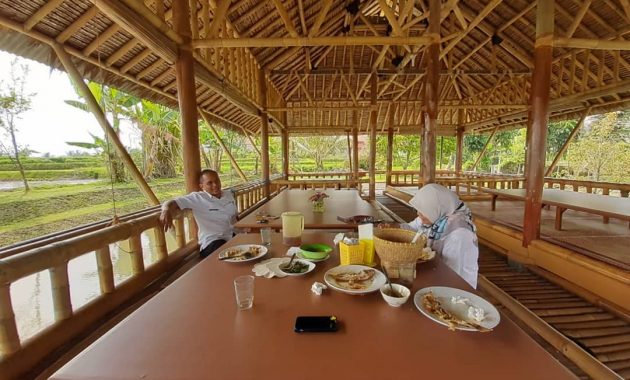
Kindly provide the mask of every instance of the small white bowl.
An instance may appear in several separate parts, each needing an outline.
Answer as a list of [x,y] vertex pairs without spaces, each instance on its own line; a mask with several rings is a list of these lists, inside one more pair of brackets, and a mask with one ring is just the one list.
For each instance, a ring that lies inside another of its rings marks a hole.
[[390,306],[395,307],[399,307],[403,305],[408,299],[411,293],[409,289],[403,285],[397,284],[393,284],[391,285],[394,290],[398,292],[402,297],[394,297],[390,295],[390,285],[385,283],[380,289],[381,294],[383,298]]

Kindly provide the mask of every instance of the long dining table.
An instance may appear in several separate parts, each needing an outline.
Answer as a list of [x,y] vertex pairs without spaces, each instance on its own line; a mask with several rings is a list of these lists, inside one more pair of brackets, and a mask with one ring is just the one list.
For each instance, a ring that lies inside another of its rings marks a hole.
[[[337,190],[329,189],[322,192],[329,196],[324,200],[325,212],[314,212],[312,204],[309,200],[310,195],[316,194],[314,190],[286,189],[262,205],[256,210],[237,222],[234,227],[242,229],[257,230],[266,226],[276,230],[282,228],[281,214],[286,211],[294,211],[301,212],[304,217],[304,227],[308,229],[351,229],[356,227],[356,223],[347,223],[338,219],[338,215],[343,218],[359,215],[364,215],[390,222],[391,220],[388,216],[366,200],[362,199],[357,190]],[[270,216],[264,224],[257,220],[259,214]]]
[[[241,244],[259,243],[257,234],[239,234],[158,294],[56,372],[51,378],[55,380],[102,379],[423,379],[565,379],[576,378],[506,316],[491,332],[452,331],[422,315],[414,305],[413,294],[423,287],[441,285],[473,291],[466,283],[438,259],[419,265],[410,300],[400,308],[389,307],[378,292],[362,295],[350,295],[328,289],[320,296],[310,291],[314,281],[324,282],[324,272],[340,264],[336,248],[328,260],[318,263],[314,271],[303,276],[276,278],[255,277],[254,306],[247,310],[237,310],[232,280],[239,275],[252,274],[253,262],[232,263],[218,260],[219,251]],[[316,316],[335,315],[340,322],[340,330],[334,333],[296,333],[293,328],[296,316]],[[302,236],[305,243],[332,243],[333,233],[308,231]],[[267,257],[285,257],[288,247],[282,244],[282,235],[275,233]]]

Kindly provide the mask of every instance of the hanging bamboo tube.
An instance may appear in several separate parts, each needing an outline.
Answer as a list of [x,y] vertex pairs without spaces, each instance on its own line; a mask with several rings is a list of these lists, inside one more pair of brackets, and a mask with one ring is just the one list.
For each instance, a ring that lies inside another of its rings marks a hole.
[[0,285],[0,356],[6,356],[20,349],[21,347],[19,336],[17,331],[17,327],[11,299],[10,288],[10,283]]
[[57,43],[52,43],[53,49],[73,82],[85,100],[89,109],[95,117],[102,128],[126,167],[132,177],[151,205],[158,205],[160,202],[147,183],[124,146],[116,132],[111,126],[104,113],[88,87],[84,82],[76,67],[62,45]]
[[112,263],[110,253],[109,245],[106,245],[102,248],[96,250],[97,268],[98,272],[101,294],[112,293],[115,287],[114,278]]
[[553,49],[551,45],[554,31],[554,0],[538,1],[536,13],[536,39],[534,59],[534,67],[530,97],[531,110],[528,115],[528,126],[525,175],[527,179],[523,228],[523,246],[528,246],[531,241],[539,238],[540,230],[542,197],[544,181],[545,149],[547,133],[547,126],[549,111],[550,84]]
[[51,281],[52,294],[54,309],[55,321],[66,319],[71,317],[73,313],[70,295],[69,281],[67,267],[67,261],[61,265],[49,269]]
[[141,238],[139,234],[138,235],[134,235],[129,238],[129,242],[131,263],[132,273],[135,275],[142,273],[144,271],[143,248],[142,249]]

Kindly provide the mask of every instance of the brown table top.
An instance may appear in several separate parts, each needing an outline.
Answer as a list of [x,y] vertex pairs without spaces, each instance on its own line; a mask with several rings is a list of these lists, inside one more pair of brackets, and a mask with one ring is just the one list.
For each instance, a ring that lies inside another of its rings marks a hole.
[[[379,292],[356,297],[327,289],[321,297],[309,291],[313,281],[322,281],[326,270],[340,263],[336,249],[331,259],[317,264],[315,271],[304,276],[268,279],[257,277],[255,281],[255,297],[253,309],[238,312],[234,299],[233,279],[238,275],[252,274],[252,263],[230,263],[218,261],[216,253],[204,260],[136,311],[54,374],[51,379],[251,379],[255,378],[296,379],[386,379],[435,378],[456,379],[565,379],[575,377],[510,320],[504,316],[494,331],[487,333],[451,331],[423,316],[410,300],[400,308],[392,308],[383,301]],[[411,293],[427,286],[440,285],[472,290],[465,282],[440,261],[418,265],[419,272]],[[293,330],[295,318],[301,315],[336,315],[341,322],[340,331],[333,333],[296,334]],[[333,234],[308,231],[303,236],[304,242],[331,242]],[[270,256],[283,256],[288,247],[281,244],[281,234],[274,234]],[[227,244],[232,245],[257,242],[259,236],[252,234],[239,234]]]
[[326,212],[320,213],[312,211],[312,203],[307,199],[316,192],[312,190],[289,189],[283,191],[235,224],[235,228],[251,228],[258,229],[264,227],[269,227],[279,230],[282,226],[281,218],[270,220],[265,224],[256,223],[256,214],[259,210],[267,215],[279,216],[286,211],[298,211],[304,215],[304,226],[308,229],[351,229],[357,225],[338,221],[337,216],[348,217],[358,215],[369,215],[381,220],[385,217],[374,206],[361,198],[357,190],[328,190],[324,191],[329,197],[324,200]]
[[[587,193],[582,193],[557,189],[544,189],[542,199],[544,204],[563,207],[569,209],[593,213],[600,215],[613,217],[626,220],[630,220],[630,199],[626,198]],[[526,189],[484,189],[484,192],[513,199],[524,200],[526,195]]]

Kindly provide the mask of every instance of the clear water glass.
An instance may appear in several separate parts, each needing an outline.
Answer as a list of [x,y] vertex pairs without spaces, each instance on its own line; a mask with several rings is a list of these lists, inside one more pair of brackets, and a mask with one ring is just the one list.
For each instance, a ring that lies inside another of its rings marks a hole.
[[261,228],[260,230],[261,240],[261,244],[266,246],[270,246],[271,244],[271,232],[272,232],[271,228]]
[[234,283],[236,300],[237,306],[239,310],[245,310],[250,308],[253,306],[254,294],[254,276],[248,275],[244,275],[235,278]]

